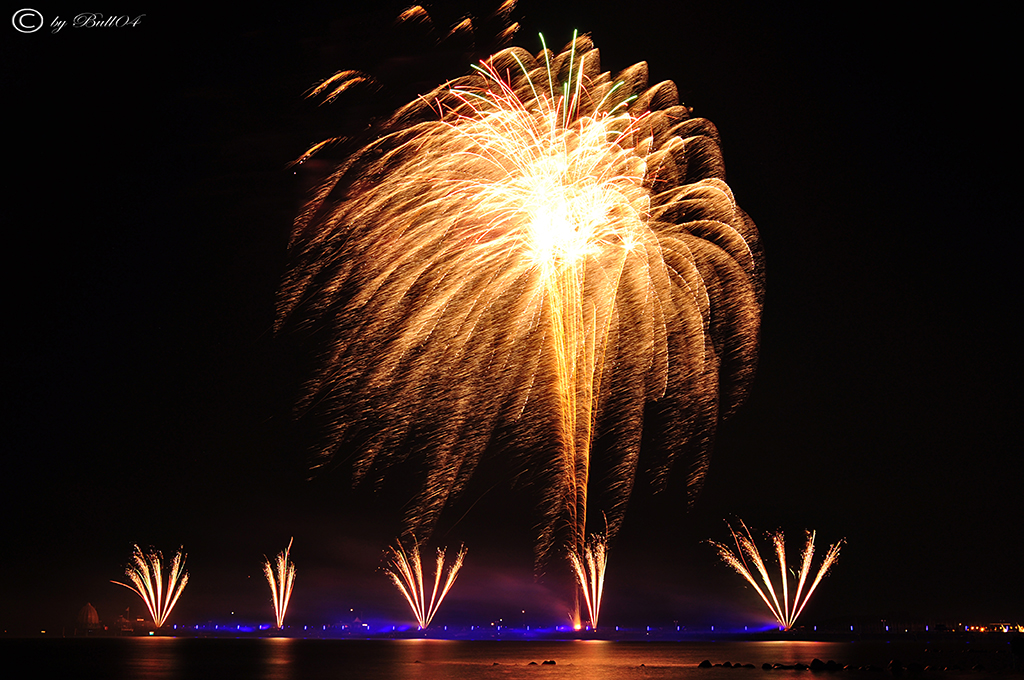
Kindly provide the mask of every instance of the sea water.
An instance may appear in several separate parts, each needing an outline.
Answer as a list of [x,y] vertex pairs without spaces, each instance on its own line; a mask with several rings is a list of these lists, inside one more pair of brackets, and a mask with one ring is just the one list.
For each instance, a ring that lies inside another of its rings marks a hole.
[[[456,680],[482,678],[574,679],[699,678],[705,680],[745,678],[763,675],[762,664],[809,664],[815,659],[858,667],[872,665],[882,669],[895,658],[902,663],[957,665],[963,670],[942,672],[943,678],[982,677],[970,668],[987,662],[987,669],[1013,665],[1007,644],[971,647],[969,642],[950,640],[933,643],[918,640],[853,642],[757,641],[636,642],[591,640],[567,641],[339,640],[275,638],[208,639],[175,637],[127,638],[37,638],[0,640],[0,652],[4,657],[5,677],[45,677],[176,680],[219,679],[290,680],[355,678],[362,680],[406,678]],[[714,664],[752,664],[755,669],[718,666],[702,669],[697,667],[704,659]]]

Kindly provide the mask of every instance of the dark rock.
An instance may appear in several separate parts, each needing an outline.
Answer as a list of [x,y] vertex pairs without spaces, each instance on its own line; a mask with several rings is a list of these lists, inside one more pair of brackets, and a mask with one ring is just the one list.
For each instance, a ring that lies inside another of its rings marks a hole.
[[698,668],[713,668],[712,663],[708,660],[706,659],[699,664],[698,663]]
[[556,661],[554,660],[546,660],[542,662],[542,665],[556,665]]
[[922,664],[916,662],[912,662],[907,665],[906,670],[910,673],[916,674],[921,673],[925,670]]
[[766,662],[762,664],[762,670],[772,670],[773,667],[768,663]]
[[817,658],[812,660],[810,666],[810,670],[815,671],[821,671],[825,670],[826,666],[824,662]]

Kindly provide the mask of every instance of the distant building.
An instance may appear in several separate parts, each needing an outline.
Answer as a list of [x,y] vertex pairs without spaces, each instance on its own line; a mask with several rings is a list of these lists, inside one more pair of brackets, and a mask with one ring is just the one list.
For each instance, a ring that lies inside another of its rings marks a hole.
[[88,634],[91,632],[100,630],[102,628],[97,611],[91,603],[87,603],[80,610],[76,618],[75,634]]

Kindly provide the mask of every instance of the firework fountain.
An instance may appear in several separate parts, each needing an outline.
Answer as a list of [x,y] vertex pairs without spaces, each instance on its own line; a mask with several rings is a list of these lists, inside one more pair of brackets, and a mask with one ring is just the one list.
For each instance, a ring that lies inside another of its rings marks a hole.
[[264,573],[270,587],[275,614],[276,626],[279,630],[283,628],[283,623],[288,607],[294,583],[296,570],[294,564],[290,560],[290,550],[293,540],[291,538],[285,551],[279,553],[273,563],[265,557],[264,568]]
[[165,591],[163,584],[162,554],[158,551],[152,550],[147,554],[143,554],[137,544],[134,548],[133,560],[126,569],[126,574],[132,585],[115,581],[111,582],[129,589],[136,593],[143,599],[153,618],[156,629],[162,627],[176,603],[188,581],[188,573],[183,571],[185,558],[181,548],[172,558],[167,574],[167,583]]
[[[804,591],[814,557],[816,532],[809,531],[801,559],[801,564],[795,593],[790,601],[789,584],[783,531],[768,534],[774,546],[781,574],[782,599],[781,603],[763,560],[747,526],[741,521],[742,533],[737,532],[729,527],[736,548],[735,552],[728,546],[712,541],[723,561],[737,571],[756,591],[784,630],[791,629],[819,584],[838,558],[842,541],[830,546],[810,587]],[[754,577],[747,560],[753,565],[761,579],[760,585]]]
[[[716,128],[680,103],[671,81],[647,87],[647,64],[638,63],[614,77],[600,70],[599,54],[588,37],[578,37],[560,53],[508,48],[481,62],[473,74],[449,82],[406,106],[378,128],[376,141],[355,152],[323,183],[296,222],[290,247],[293,263],[280,292],[278,328],[295,318],[300,328],[323,323],[331,338],[299,409],[318,411],[327,423],[320,463],[343,447],[351,456],[355,481],[382,478],[413,451],[423,455],[423,479],[406,518],[408,532],[428,536],[438,517],[467,485],[486,452],[499,453],[513,446],[540,491],[537,545],[538,565],[562,549],[590,580],[582,583],[595,625],[603,581],[604,551],[587,546],[587,517],[606,516],[602,547],[618,532],[638,473],[656,490],[664,488],[673,465],[685,465],[690,496],[702,485],[713,430],[742,400],[755,366],[764,269],[756,229],[726,186]],[[342,71],[314,92],[331,100],[367,76]],[[313,146],[303,161],[338,139]]]
[[[581,591],[589,616],[590,626],[593,630],[597,629],[604,584],[604,577],[607,564],[607,541],[603,535],[593,534],[586,544],[584,554],[581,556],[574,552],[569,552],[569,559]],[[578,631],[582,626],[580,616],[581,612],[572,612],[570,615]]]
[[408,602],[417,621],[419,629],[424,630],[428,627],[439,607],[454,583],[463,563],[466,552],[465,548],[461,547],[455,559],[444,576],[444,584],[441,588],[442,577],[444,572],[445,552],[442,548],[437,550],[434,582],[429,601],[426,599],[419,543],[413,538],[411,548],[407,550],[399,540],[394,547],[389,549],[389,565],[385,571]]

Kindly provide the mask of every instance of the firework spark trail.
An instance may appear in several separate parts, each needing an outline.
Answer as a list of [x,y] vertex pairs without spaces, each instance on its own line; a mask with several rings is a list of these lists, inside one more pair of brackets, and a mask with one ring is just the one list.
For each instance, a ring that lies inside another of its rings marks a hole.
[[439,607],[454,583],[464,560],[466,549],[462,546],[444,578],[444,586],[440,587],[444,570],[445,550],[437,549],[436,568],[433,587],[429,602],[425,596],[424,583],[419,545],[414,538],[412,548],[407,551],[400,541],[389,552],[390,566],[385,571],[408,602],[417,621],[419,629],[424,630],[428,627]]
[[[406,518],[409,532],[428,536],[439,515],[465,487],[487,449],[496,453],[515,447],[541,491],[537,548],[539,561],[561,548],[583,556],[588,514],[607,516],[606,539],[616,535],[638,473],[646,473],[657,491],[678,458],[688,466],[688,489],[700,489],[713,430],[741,402],[756,362],[763,268],[756,229],[726,186],[715,127],[680,104],[671,81],[647,87],[647,64],[636,64],[613,78],[600,70],[598,50],[583,36],[559,54],[510,48],[488,58],[474,74],[457,79],[399,110],[374,141],[337,168],[297,219],[291,246],[293,262],[280,293],[278,327],[293,318],[301,329],[324,323],[330,340],[300,408],[319,411],[326,423],[322,462],[342,449],[352,457],[354,479],[382,478],[414,450],[424,458],[424,478]],[[643,458],[640,449],[645,420],[649,426]],[[351,73],[329,87],[344,87]]]
[[[582,593],[588,611],[590,626],[593,630],[597,630],[604,585],[604,578],[607,565],[607,542],[604,536],[593,534],[587,544],[583,556],[572,551],[569,555],[569,559]],[[579,612],[572,612],[569,616],[576,622],[577,628],[581,627]]]
[[156,628],[162,627],[176,603],[188,581],[188,572],[183,572],[185,556],[180,548],[175,554],[167,571],[167,580],[166,593],[163,586],[162,565],[163,558],[160,552],[153,550],[144,555],[139,547],[135,544],[132,562],[126,567],[126,574],[133,585],[112,581],[135,592],[141,597],[149,610]]
[[[738,533],[730,527],[730,532],[736,546],[735,552],[726,545],[710,541],[718,550],[721,559],[739,573],[755,590],[784,629],[789,630],[793,626],[820,582],[838,559],[842,541],[830,546],[809,589],[803,592],[812,565],[816,532],[807,532],[807,540],[801,556],[801,564],[796,592],[791,601],[789,597],[789,585],[783,532],[779,531],[769,535],[775,550],[781,573],[782,601],[780,605],[777,593],[749,529],[741,520],[742,533]],[[756,580],[747,564],[747,560],[751,561],[761,579],[761,584]]]
[[284,552],[279,553],[273,563],[265,557],[264,572],[271,590],[277,629],[283,628],[283,622],[288,608],[296,574],[295,564],[291,562],[289,557],[293,539],[290,539],[289,544]]

